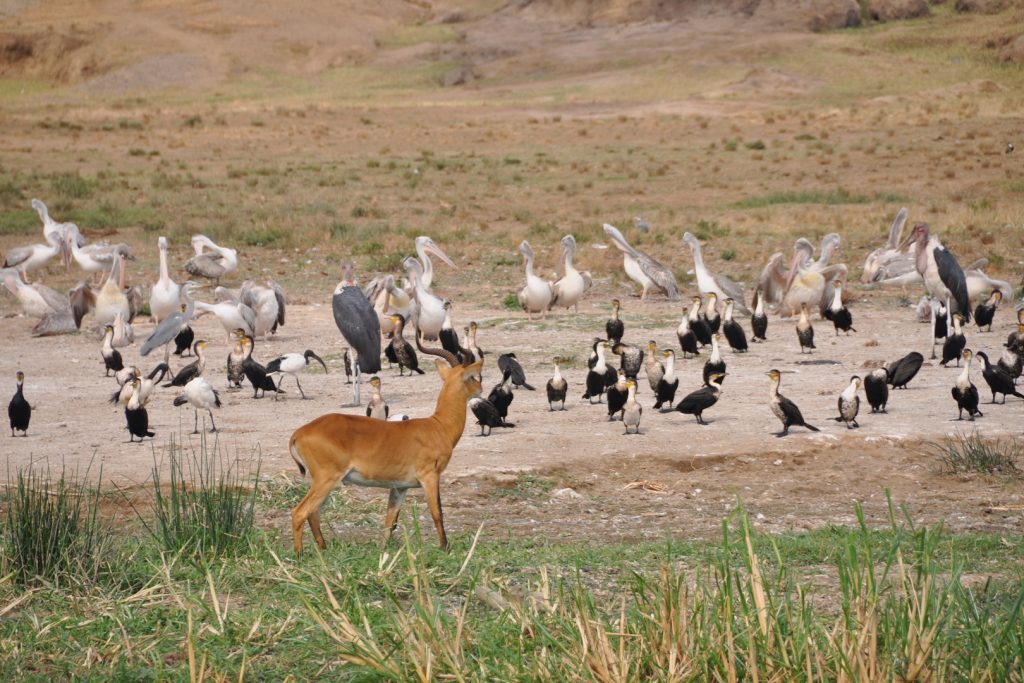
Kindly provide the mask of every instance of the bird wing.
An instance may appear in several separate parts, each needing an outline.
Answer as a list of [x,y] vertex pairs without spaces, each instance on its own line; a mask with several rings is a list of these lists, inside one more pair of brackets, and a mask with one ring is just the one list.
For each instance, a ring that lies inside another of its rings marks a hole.
[[360,371],[366,373],[375,373],[380,371],[381,337],[379,319],[371,305],[358,287],[345,287],[332,297],[332,309],[337,327],[350,346],[356,350]]
[[74,316],[76,327],[80,327],[81,321],[88,312],[95,308],[96,294],[86,283],[81,282],[69,291],[69,299],[73,316]]
[[29,258],[32,254],[34,249],[34,244],[33,246],[17,247],[10,249],[5,256],[4,267],[14,267],[20,264]]
[[225,267],[221,264],[219,255],[208,253],[204,253],[192,257],[184,264],[184,268],[189,274],[213,279],[221,277],[226,271]]
[[140,349],[140,356],[146,356],[155,349],[172,342],[181,330],[183,325],[186,321],[184,315],[180,313],[176,313],[161,321],[144,341]]
[[796,404],[787,398],[779,395],[779,404],[780,408],[790,421],[794,422],[796,424],[802,424],[804,420],[800,411]]
[[48,306],[56,312],[61,313],[70,313],[71,308],[69,298],[65,295],[60,294],[51,288],[41,284],[37,283],[28,285],[37,291]]
[[31,333],[33,337],[49,336],[72,333],[76,332],[78,328],[73,314],[66,311],[46,314],[32,330]]
[[281,363],[285,360],[285,356],[280,356],[268,362],[265,369],[267,373],[275,373],[281,371]]
[[890,228],[889,235],[886,247],[890,249],[897,249],[900,242],[901,234],[908,217],[908,209],[904,207],[899,211]]
[[939,247],[934,250],[934,257],[940,278],[951,294],[958,307],[958,311],[963,317],[965,323],[970,322],[969,296],[965,275],[955,256],[945,247]]
[[678,287],[674,275],[671,270],[652,257],[641,252],[635,252],[638,263],[643,273],[662,289],[671,300],[679,300]]
[[776,252],[770,257],[759,278],[759,288],[766,303],[777,303],[781,301],[784,293],[787,273],[785,268],[783,252]]
[[281,326],[285,326],[285,312],[287,300],[283,287],[275,280],[268,280],[267,283],[272,290],[277,301],[278,305],[277,325]]
[[713,275],[716,282],[725,294],[732,299],[737,310],[745,314],[749,314],[750,310],[746,307],[745,294],[743,289],[740,285],[721,273]]

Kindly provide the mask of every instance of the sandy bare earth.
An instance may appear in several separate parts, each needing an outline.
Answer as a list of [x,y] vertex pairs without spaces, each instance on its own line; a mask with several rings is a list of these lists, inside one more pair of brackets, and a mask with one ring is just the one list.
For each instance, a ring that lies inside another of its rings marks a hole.
[[[887,415],[862,414],[858,431],[834,422],[837,396],[852,375],[914,349],[926,351],[927,327],[913,322],[911,309],[866,302],[851,304],[858,333],[836,339],[828,322],[817,322],[818,351],[800,356],[792,321],[772,317],[767,341],[741,356],[725,350],[729,373],[721,401],[705,415],[711,425],[699,427],[689,415],[644,413],[641,436],[623,436],[621,423],[607,422],[605,407],[581,401],[589,339],[604,329],[605,303],[590,301],[577,314],[561,313],[545,322],[527,323],[518,313],[462,306],[456,313],[459,327],[472,318],[482,323],[478,342],[492,360],[502,351],[515,350],[538,392],[518,391],[509,414],[516,427],[481,439],[471,417],[444,479],[448,524],[453,533],[470,533],[482,520],[514,534],[548,533],[554,536],[655,537],[667,530],[713,535],[739,495],[765,528],[810,528],[853,520],[853,501],[862,500],[871,519],[883,519],[885,487],[921,521],[943,520],[954,529],[1024,530],[1020,506],[1024,493],[1019,482],[999,477],[959,477],[942,473],[923,443],[973,426],[957,420],[950,389],[959,370],[928,362],[907,391],[894,392]],[[122,411],[106,402],[116,383],[104,378],[98,340],[90,334],[32,340],[28,333],[34,321],[21,317],[0,319],[0,377],[12,386],[15,369],[26,371],[26,395],[35,408],[29,438],[0,437],[6,477],[32,460],[82,469],[94,458],[103,467],[103,478],[120,486],[144,485],[153,464],[153,447],[128,443]],[[220,391],[224,405],[216,414],[221,445],[247,458],[259,448],[264,474],[297,476],[286,447],[291,431],[313,418],[351,401],[340,360],[343,344],[327,304],[290,307],[287,325],[267,343],[257,343],[256,357],[265,362],[281,352],[314,349],[327,359],[331,374],[307,374],[302,384],[312,400],[299,400],[293,380],[285,380],[286,398],[253,400],[249,389],[227,392],[224,367],[227,349],[223,328],[211,315],[197,321],[197,337],[210,340],[208,377]],[[639,344],[651,339],[676,348],[674,307],[663,301],[624,300],[626,340]],[[431,412],[439,381],[431,367],[423,377],[399,378],[396,370],[383,370],[383,391],[393,410],[421,417]],[[817,435],[796,427],[785,440],[772,436],[781,426],[767,408],[768,368],[784,370],[782,389],[822,431]],[[172,407],[175,389],[159,389],[148,408],[158,448],[173,432],[192,440],[192,409]],[[982,405],[985,416],[973,424],[987,436],[1020,435],[1024,421],[1024,401],[1011,398],[1005,406]],[[565,370],[572,387],[566,412],[549,412],[543,390],[554,356],[575,356],[575,366]],[[1009,329],[1010,316],[1001,310],[992,334],[968,329],[968,347],[997,355]],[[682,361],[679,398],[700,385],[701,360]],[[544,485],[521,496],[507,494],[523,472],[533,472]],[[149,370],[157,358],[139,359],[137,345],[122,350],[126,361]],[[384,503],[385,493],[376,490],[345,491],[346,496]],[[494,364],[485,365],[485,392],[499,379]],[[991,398],[976,366],[972,374],[985,400]],[[651,406],[651,392],[641,376],[642,403]],[[338,532],[374,535],[378,530],[366,527]],[[137,325],[139,340],[149,332],[147,322]],[[352,520],[336,519],[333,528],[342,530]]]

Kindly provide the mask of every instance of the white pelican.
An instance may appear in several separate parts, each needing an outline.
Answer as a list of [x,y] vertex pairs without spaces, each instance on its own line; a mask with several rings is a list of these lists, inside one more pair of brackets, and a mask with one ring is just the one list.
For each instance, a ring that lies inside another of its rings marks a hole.
[[27,284],[23,282],[18,272],[14,269],[3,269],[0,273],[8,290],[18,299],[24,313],[27,317],[43,318],[48,315],[56,313],[68,313],[70,309],[70,302],[67,296],[63,295],[48,287],[39,283]]
[[198,433],[198,409],[207,409],[211,419],[211,432],[217,431],[212,411],[213,407],[222,407],[219,395],[205,378],[200,376],[193,379],[184,386],[183,393],[175,398],[173,403],[176,407],[188,403],[194,407],[194,434]]
[[451,267],[455,267],[454,263],[434,242],[429,236],[418,236],[415,241],[415,246],[417,254],[422,266],[422,272],[421,279],[423,286],[430,290],[432,284],[433,270],[432,262],[427,253],[433,253],[445,263]]
[[969,301],[976,301],[986,298],[994,291],[998,291],[1003,299],[1012,299],[1013,289],[1007,281],[989,277],[983,270],[988,266],[988,260],[982,257],[964,269],[967,285]]
[[540,313],[542,318],[546,318],[546,313],[552,302],[554,294],[552,284],[548,281],[535,275],[533,271],[534,253],[528,242],[524,240],[520,245],[518,251],[524,256],[526,284],[518,295],[519,303],[528,314],[528,319],[532,320],[533,313]]
[[[220,278],[234,271],[238,265],[237,250],[217,245],[205,235],[194,235],[191,242],[196,254],[184,264],[184,268],[190,275],[199,276],[214,280],[218,285]],[[209,248],[211,252],[205,252],[203,248]]]
[[247,279],[240,289],[238,301],[251,308],[255,315],[254,326],[254,336],[262,336],[265,341],[269,333],[276,332],[277,324],[283,324],[283,315],[284,292],[280,287],[264,286]]
[[900,277],[914,271],[914,259],[911,253],[903,251],[900,247],[902,230],[907,220],[908,213],[906,208],[901,208],[890,228],[887,241],[883,246],[871,252],[867,257],[864,264],[864,270],[861,279],[862,283],[878,282]]
[[721,300],[732,298],[737,309],[746,314],[750,313],[745,304],[745,294],[741,286],[734,282],[724,275],[712,273],[704,264],[701,247],[699,240],[689,232],[685,232],[682,240],[689,246],[693,254],[695,274],[699,291],[703,295],[713,292]]
[[580,272],[574,266],[573,261],[577,248],[576,241],[572,235],[565,235],[561,241],[561,253],[560,269],[562,276],[553,286],[554,294],[550,307],[558,306],[566,308],[573,307],[578,313],[578,303],[592,285],[592,280],[589,272]]
[[228,343],[230,343],[232,333],[237,329],[242,329],[248,336],[253,336],[256,316],[252,309],[247,305],[234,301],[227,301],[211,304],[196,300],[194,304],[197,317],[209,313],[215,315],[225,330]]
[[113,244],[85,244],[78,226],[72,223],[66,223],[61,225],[65,230],[66,235],[65,239],[74,260],[85,272],[96,274],[110,268],[117,255],[123,255],[128,259],[135,259],[126,243]]
[[418,307],[415,325],[423,334],[427,340],[433,341],[437,340],[444,321],[445,314],[443,300],[422,285],[422,267],[418,260],[408,256],[403,262],[409,281],[414,284],[413,295]]
[[651,289],[657,289],[664,292],[671,300],[679,300],[678,288],[674,275],[670,269],[648,255],[633,248],[625,239],[621,232],[615,227],[606,223],[602,227],[615,245],[623,254],[623,263],[625,272],[631,279],[642,287],[641,300],[644,300]]
[[125,322],[130,318],[130,311],[128,299],[123,290],[125,270],[123,254],[112,262],[110,273],[96,297],[95,308],[94,312],[97,323],[101,327],[112,323],[117,315],[120,315]]
[[797,239],[794,245],[794,255],[788,268],[785,266],[783,252],[776,252],[770,257],[759,278],[759,287],[762,293],[761,298],[764,304],[777,305],[781,303],[783,299],[790,280],[791,273],[795,271],[796,264],[810,264],[815,248],[811,242],[803,237]]
[[44,232],[48,244],[35,244],[22,247],[16,247],[6,252],[3,267],[6,268],[17,268],[21,273],[23,280],[28,281],[28,274],[37,270],[47,264],[50,259],[59,254],[65,254],[59,235],[55,232]]
[[394,276],[389,275],[385,277],[375,277],[364,289],[364,293],[377,314],[382,334],[389,335],[394,329],[393,315],[398,314],[408,321],[414,317],[415,303],[408,293],[396,285]]
[[845,264],[827,265],[840,241],[840,237],[833,232],[822,238],[820,257],[815,263],[810,261],[811,254],[803,247],[799,248],[795,245],[796,252],[792,262],[786,292],[779,310],[780,314],[784,316],[794,315],[798,313],[802,304],[814,305],[821,311],[831,302],[831,293],[827,289],[827,284],[837,278],[845,284],[847,271]]
[[168,261],[168,241],[164,236],[160,236],[158,242],[160,254],[160,262],[159,279],[152,287],[150,299],[150,311],[152,316],[157,324],[167,317],[180,312],[180,305],[181,287],[169,276]]

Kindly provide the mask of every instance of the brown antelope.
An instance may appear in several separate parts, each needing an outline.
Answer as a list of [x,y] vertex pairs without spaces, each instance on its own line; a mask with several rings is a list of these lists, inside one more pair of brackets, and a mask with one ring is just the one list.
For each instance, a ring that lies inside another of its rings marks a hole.
[[312,481],[309,491],[291,514],[296,553],[301,553],[303,545],[303,524],[308,521],[313,537],[321,549],[326,547],[320,526],[319,507],[341,479],[344,484],[388,488],[390,492],[385,522],[387,542],[397,525],[398,515],[408,489],[423,487],[442,549],[448,550],[438,482],[465,428],[467,400],[480,393],[482,359],[465,367],[450,352],[423,348],[417,334],[417,344],[422,352],[441,357],[435,364],[443,382],[433,416],[397,422],[389,422],[358,415],[332,414],[323,415],[295,431],[289,442],[289,450],[303,475],[308,471]]

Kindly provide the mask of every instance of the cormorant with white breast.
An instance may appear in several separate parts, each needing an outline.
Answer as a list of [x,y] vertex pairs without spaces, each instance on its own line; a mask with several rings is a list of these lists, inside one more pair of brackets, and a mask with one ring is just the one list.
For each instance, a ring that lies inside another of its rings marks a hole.
[[962,319],[960,313],[953,313],[953,333],[947,336],[943,345],[941,365],[946,368],[947,363],[955,359],[959,368],[961,355],[966,346],[966,339],[961,327]]
[[766,341],[766,333],[768,325],[768,318],[764,310],[764,297],[760,288],[755,291],[755,302],[754,311],[751,317],[752,341],[757,342],[761,342]]
[[740,324],[734,320],[733,315],[734,303],[733,299],[729,298],[725,300],[725,310],[722,322],[722,330],[731,348],[737,353],[742,353],[748,351],[748,345],[745,333]]
[[800,317],[796,325],[796,330],[800,347],[800,352],[804,354],[804,349],[815,349],[814,341],[814,330],[808,314],[808,308],[806,303],[801,303],[801,310]]
[[703,320],[707,323],[709,329],[712,334],[718,333],[721,326],[722,317],[717,308],[717,295],[713,292],[708,292],[702,315]]
[[690,308],[688,321],[690,330],[694,333],[698,342],[701,346],[707,346],[711,344],[711,337],[712,333],[706,321],[700,314],[701,300],[699,296],[695,296],[692,300],[692,304]]
[[987,326],[990,332],[996,310],[1002,298],[1002,292],[996,288],[992,292],[989,298],[986,302],[979,302],[975,309],[974,313],[975,321],[979,329]]
[[546,390],[549,407],[549,411],[555,411],[554,404],[560,402],[560,410],[565,411],[565,401],[568,386],[567,382],[560,372],[557,362],[555,362],[553,376],[547,381]]
[[851,331],[857,332],[852,326],[852,316],[849,310],[842,302],[842,282],[838,279],[833,281],[834,292],[833,298],[829,306],[824,310],[824,317],[833,322],[837,337],[840,331],[844,331],[847,334]]
[[703,367],[702,377],[705,384],[707,383],[711,375],[715,373],[720,373],[724,378],[726,371],[726,365],[721,356],[719,343],[720,341],[720,334],[715,334],[712,338],[712,349],[710,357]]
[[833,419],[838,422],[845,422],[848,429],[859,428],[856,418],[859,412],[860,402],[858,391],[861,385],[861,378],[857,376],[852,376],[849,384],[840,395],[837,402],[839,416]]
[[598,398],[598,403],[602,402],[602,397],[605,392],[606,388],[616,383],[617,379],[617,374],[615,370],[607,365],[605,354],[608,344],[605,340],[599,340],[595,346],[597,358],[594,366],[589,370],[586,381],[586,391],[582,398],[589,399],[591,404],[595,403],[592,398]]
[[979,351],[976,355],[982,359],[984,363],[983,377],[988,385],[992,393],[992,403],[996,403],[996,394],[1000,393],[1004,395],[1002,403],[1005,404],[1007,395],[1013,395],[1024,400],[1024,395],[1016,390],[1013,378],[1011,377],[996,365],[991,364],[990,360],[985,352]]
[[657,359],[657,343],[653,340],[648,341],[648,352],[644,363],[645,373],[652,391],[656,391],[660,379],[664,376],[665,370],[664,365]]
[[23,392],[24,374],[21,370],[16,373],[16,391],[8,406],[8,414],[11,431],[11,436],[15,437],[15,431],[22,431],[24,437],[27,437],[27,430],[31,419],[32,407],[25,398]]
[[717,403],[721,394],[721,384],[726,374],[717,372],[711,374],[705,386],[689,394],[678,403],[675,410],[681,413],[695,415],[698,424],[703,425],[707,424],[702,417],[702,413]]
[[779,389],[781,381],[781,373],[776,369],[771,369],[768,374],[772,382],[770,390],[770,407],[774,415],[782,422],[783,428],[776,436],[781,437],[786,436],[791,426],[802,426],[817,433],[819,429],[807,423],[795,403],[779,393]]
[[[653,407],[657,410],[661,410],[666,413],[671,410],[679,384],[679,380],[675,373],[674,369],[675,353],[670,349],[663,351],[665,362],[665,367],[663,375],[659,380],[655,388],[655,392],[656,402]],[[662,408],[667,402],[668,408]]]
[[130,434],[130,442],[133,442],[135,437],[139,437],[139,443],[142,443],[145,437],[154,437],[155,433],[149,430],[148,412],[145,406],[145,402],[140,395],[141,379],[135,377],[128,383],[131,387],[132,392],[125,407],[126,426]]
[[606,322],[606,335],[610,344],[618,343],[622,338],[624,334],[624,325],[619,316],[620,312],[620,302],[617,298],[612,300],[612,316]]
[[627,389],[627,376],[621,369],[617,374],[617,380],[615,384],[607,388],[607,402],[608,420],[612,421],[617,418],[625,405],[628,392]]
[[696,356],[699,354],[696,335],[690,327],[689,309],[685,306],[682,310],[682,315],[680,323],[676,330],[677,336],[684,359],[689,355]]
[[502,381],[493,387],[487,399],[497,410],[503,423],[508,414],[508,409],[514,398],[514,394],[511,387],[511,375],[510,371],[506,370],[503,375]]
[[964,362],[963,369],[951,391],[952,396],[958,405],[958,420],[962,420],[964,409],[968,412],[970,421],[974,421],[975,416],[984,416],[978,408],[979,402],[979,394],[977,389],[970,379],[970,372],[972,356],[971,350],[964,348],[962,355]]

